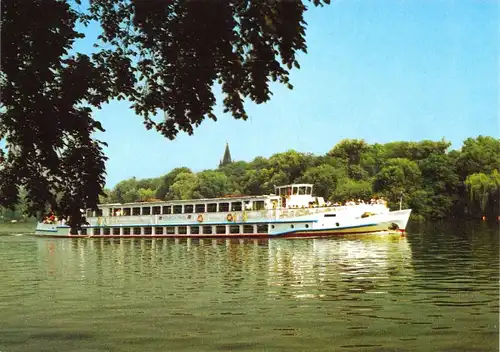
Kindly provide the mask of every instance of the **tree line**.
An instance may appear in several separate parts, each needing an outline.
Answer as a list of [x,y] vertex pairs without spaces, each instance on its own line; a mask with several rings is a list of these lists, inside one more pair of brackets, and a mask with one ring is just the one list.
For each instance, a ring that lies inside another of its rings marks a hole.
[[371,144],[359,139],[346,139],[341,141],[323,156],[291,150],[275,154],[268,158],[258,157],[249,162],[239,161],[196,173],[186,167],[179,167],[158,178],[139,179],[133,178],[121,181],[112,189],[106,189],[101,202],[119,203],[144,201],[207,198],[229,195],[260,195],[274,192],[274,186],[292,183],[314,183],[314,194],[332,202],[341,202],[351,199],[369,199],[373,197],[384,197],[391,208],[398,208],[401,195],[403,207],[413,208],[414,218],[439,219],[458,217],[495,217],[499,215],[500,161],[500,139],[484,136],[465,139],[461,150],[450,150],[451,144],[445,140],[437,141],[424,140],[417,142],[392,142],[384,144]]
[[[118,203],[163,200],[209,198],[230,195],[256,195],[273,193],[275,185],[294,183],[314,183],[314,194],[332,202],[343,202],[350,199],[369,199],[373,197],[384,197],[391,208],[398,208],[401,195],[403,207],[413,208],[413,218],[440,219],[458,217],[483,217],[493,218],[499,216],[500,178],[500,139],[486,136],[465,139],[461,150],[450,150],[450,143],[446,141],[393,142],[384,144],[369,144],[359,139],[346,139],[341,141],[323,156],[291,150],[275,154],[268,158],[258,157],[249,162],[239,161],[196,173],[186,167],[179,167],[158,178],[138,179],[134,177],[120,182],[112,189],[105,189],[105,195],[101,197],[100,202]],[[27,194],[21,190],[21,200],[14,210],[0,209],[0,217],[7,219],[19,219],[25,211]]]

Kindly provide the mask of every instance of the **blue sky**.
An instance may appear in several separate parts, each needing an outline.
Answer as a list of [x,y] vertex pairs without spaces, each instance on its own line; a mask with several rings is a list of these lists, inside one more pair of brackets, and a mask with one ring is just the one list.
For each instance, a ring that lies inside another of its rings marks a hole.
[[[172,142],[155,132],[144,129],[141,117],[134,114],[127,102],[113,102],[95,113],[108,130],[99,137],[108,143],[107,187],[113,187],[118,181],[135,176],[139,178],[158,177],[176,167],[186,166],[195,171],[217,167],[228,141],[234,159],[250,161],[257,156],[268,156],[291,149],[323,155],[343,138],[361,138],[370,143],[384,143],[397,140],[416,141],[425,139],[438,140],[444,138],[452,143],[452,148],[459,148],[464,139],[482,134],[499,137],[499,96],[498,79],[499,7],[495,0],[414,0],[398,1],[338,0],[322,8],[309,7],[306,15],[308,54],[300,54],[301,69],[292,71],[291,82],[295,88],[291,91],[279,85],[273,86],[273,98],[269,103],[258,105],[249,102],[246,106],[250,118],[246,122],[232,119],[230,115],[223,114],[220,105],[216,109],[219,121],[205,120],[192,136],[182,133]],[[82,41],[77,50],[88,48],[88,41]]]

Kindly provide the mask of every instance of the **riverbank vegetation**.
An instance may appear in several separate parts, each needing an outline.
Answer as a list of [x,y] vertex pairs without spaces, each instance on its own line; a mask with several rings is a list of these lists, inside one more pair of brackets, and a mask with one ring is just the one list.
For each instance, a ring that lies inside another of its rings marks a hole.
[[[342,140],[323,156],[291,150],[275,154],[268,158],[258,157],[249,162],[243,161],[232,162],[214,169],[195,173],[187,167],[176,168],[158,178],[139,179],[133,178],[121,181],[112,189],[105,190],[106,195],[101,198],[101,202],[129,202],[218,197],[228,195],[255,195],[272,193],[275,185],[301,182],[314,184],[314,194],[333,202],[342,202],[349,199],[369,199],[374,196],[387,198],[390,207],[397,209],[402,195],[402,206],[412,208],[414,218],[438,219],[458,217],[495,218],[499,215],[500,179],[499,169],[500,157],[500,140],[492,137],[479,136],[465,140],[460,150],[450,150],[450,143],[446,141],[394,142],[383,144],[368,144],[364,140],[352,139]],[[12,210],[0,209],[0,221],[30,221],[25,217],[26,203],[22,201]],[[21,200],[26,194],[21,189]]]
[[159,178],[139,179],[133,178],[121,181],[102,198],[103,202],[127,202],[217,197],[227,195],[249,195],[268,194],[274,191],[273,186],[296,182],[313,183],[315,195],[331,201],[344,201],[348,199],[369,199],[374,196],[387,198],[390,208],[398,208],[401,195],[403,207],[413,208],[416,218],[439,219],[457,217],[495,217],[499,215],[500,159],[500,140],[492,137],[479,136],[465,140],[460,150],[450,150],[450,143],[446,141],[394,142],[383,144],[368,144],[364,140],[352,139],[342,140],[324,155],[315,155],[292,150],[282,153],[275,154],[268,158],[258,157],[249,162],[239,161],[196,173],[186,167],[176,168]]

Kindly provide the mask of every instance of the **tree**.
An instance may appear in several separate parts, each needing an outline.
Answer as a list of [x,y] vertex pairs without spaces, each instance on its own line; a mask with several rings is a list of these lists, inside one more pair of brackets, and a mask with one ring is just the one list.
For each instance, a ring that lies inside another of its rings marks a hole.
[[372,195],[372,183],[369,181],[357,181],[347,178],[338,184],[336,188],[331,195],[330,199],[334,201],[338,201],[343,202],[350,199],[361,199],[365,200],[369,199]]
[[199,185],[199,181],[197,175],[190,173],[179,173],[176,177],[167,195],[167,200],[183,200],[187,199],[200,198],[200,196],[195,196],[195,190]]
[[138,192],[140,202],[141,201],[151,201],[153,198],[154,200],[155,191],[151,189],[145,188],[139,188],[137,192]]
[[283,172],[284,176],[280,177],[274,176],[276,181],[274,181],[276,185],[289,183],[293,182],[302,175],[305,170],[313,164],[313,159],[310,154],[300,153],[294,150],[290,150],[283,153],[279,153],[272,155],[269,159],[269,165],[272,170],[276,173]]
[[343,139],[329,151],[328,154],[330,156],[342,159],[347,160],[348,165],[358,165],[360,162],[362,153],[368,150],[368,144],[364,140],[360,139]]
[[23,187],[28,194],[27,213],[39,216],[52,210],[63,216],[71,215],[69,225],[78,226],[83,220],[80,208],[95,207],[104,184],[104,163],[106,159],[102,151],[103,143],[91,137],[94,131],[103,130],[101,124],[92,118],[90,106],[98,107],[108,99],[128,76],[124,74],[121,80],[113,83],[110,68],[100,65],[85,54],[67,55],[74,41],[83,36],[74,30],[79,15],[64,1],[48,0],[28,1],[1,1],[1,22],[2,36],[10,39],[1,41],[2,63],[0,75],[0,86],[2,93],[0,109],[0,141],[6,142],[6,149],[0,151],[0,205],[13,208],[18,201],[19,187]]
[[340,142],[328,152],[328,155],[332,157],[337,158],[346,162],[348,171],[349,177],[356,179],[361,179],[366,178],[367,174],[363,172],[362,168],[358,167],[360,164],[362,156],[365,153],[369,150],[369,146],[364,140],[352,139],[345,139]]
[[[207,117],[217,120],[213,110],[216,103],[213,88],[217,83],[222,89],[224,110],[237,119],[247,119],[243,100],[248,99],[259,104],[271,99],[270,81],[277,81],[291,88],[288,71],[299,66],[296,56],[298,52],[306,52],[304,12],[307,8],[301,1],[246,1],[232,0],[213,2],[188,1],[92,0],[88,8],[81,10],[81,0],[8,0],[1,3],[1,21],[2,37],[9,39],[1,41],[2,63],[0,77],[2,96],[0,122],[0,138],[8,147],[0,152],[0,205],[14,207],[18,200],[19,187],[25,187],[29,197],[27,212],[40,216],[51,210],[61,217],[69,217],[69,224],[77,229],[83,221],[80,208],[95,208],[104,186],[105,158],[102,148],[104,143],[93,138],[93,132],[104,129],[92,116],[92,110],[113,99],[128,99],[137,114],[143,117],[146,128],[153,128],[172,140],[181,130],[189,134]],[[75,39],[84,37],[74,29],[79,21],[87,24],[95,20],[103,30],[93,54],[78,53],[69,54]],[[330,0],[311,0],[314,5],[322,5]],[[155,118],[162,110],[164,118]]]
[[133,177],[132,178],[125,180],[119,182],[108,195],[108,201],[112,203],[134,202],[138,200],[138,194],[134,193],[139,189],[137,178]]
[[461,182],[457,173],[455,158],[447,154],[433,153],[426,158],[417,162],[422,175],[422,190],[418,197],[419,204],[424,204],[425,200],[425,206],[411,206],[421,215],[435,219],[440,219],[452,215],[454,206],[459,200],[459,191]]
[[172,184],[174,183],[175,179],[179,174],[184,173],[192,173],[192,172],[189,168],[185,167],[181,167],[179,168],[175,168],[167,174],[162,177],[159,183],[159,186],[156,191],[156,198],[161,199],[166,199],[166,197]]
[[[500,192],[500,174],[497,170],[493,170],[492,174],[476,173],[468,176],[465,182],[470,199],[477,202],[482,213],[486,212],[489,214],[498,214],[498,207]],[[486,209],[488,205],[490,205],[490,209]]]
[[198,180],[198,184],[193,193],[196,197],[203,198],[210,198],[221,197],[228,194],[232,191],[231,183],[228,177],[224,173],[217,171],[210,170],[206,170],[197,174]]
[[376,176],[373,186],[375,192],[378,192],[386,196],[393,205],[397,203],[402,193],[407,195],[419,189],[421,181],[421,172],[416,163],[405,158],[395,158],[389,160]]
[[482,172],[487,174],[499,169],[500,167],[500,139],[487,136],[478,136],[476,139],[468,138],[464,141],[457,163],[460,176],[464,179],[469,175]]
[[344,170],[335,168],[327,163],[322,165],[318,166],[307,169],[303,176],[298,181],[306,183],[312,183],[314,186],[314,191],[315,195],[328,199],[330,196],[336,189],[341,180],[345,180],[347,176]]
[[250,168],[250,164],[244,161],[238,161],[219,167],[219,170],[227,176],[231,183],[231,187],[235,193],[243,193],[245,176]]

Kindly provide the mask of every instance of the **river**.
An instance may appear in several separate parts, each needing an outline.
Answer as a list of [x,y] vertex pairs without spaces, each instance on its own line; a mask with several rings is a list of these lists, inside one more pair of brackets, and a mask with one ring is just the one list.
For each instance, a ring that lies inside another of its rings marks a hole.
[[499,239],[498,224],[474,223],[410,224],[407,236],[379,236],[297,240],[223,240],[44,239],[23,235],[0,236],[0,351],[308,351],[499,351]]

